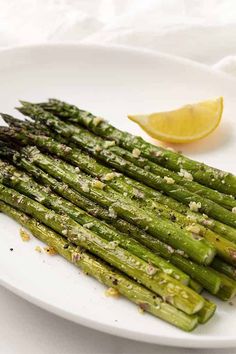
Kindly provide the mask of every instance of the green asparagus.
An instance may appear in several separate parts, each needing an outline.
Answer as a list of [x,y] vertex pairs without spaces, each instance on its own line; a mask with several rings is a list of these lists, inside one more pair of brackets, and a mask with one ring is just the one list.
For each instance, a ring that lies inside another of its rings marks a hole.
[[[230,210],[236,206],[236,201],[233,197],[219,192],[199,184],[193,181],[190,174],[187,174],[184,170],[178,174],[163,167],[155,164],[147,159],[140,157],[134,157],[129,151],[122,149],[116,148],[116,152],[121,156],[140,167],[148,170],[153,173],[162,177],[168,177],[173,179],[177,184],[182,185],[191,191],[197,194],[202,195],[207,198],[212,200],[226,208]],[[39,126],[35,123],[23,121],[15,118],[7,114],[1,113],[2,117],[4,120],[10,127],[24,129],[25,135],[27,131],[34,132],[35,136],[42,135],[53,135],[52,131],[51,131],[46,127]],[[64,142],[66,145],[66,140],[61,137],[57,136],[57,138]],[[99,174],[103,175],[106,173],[101,171]],[[79,153],[84,155],[80,149]],[[122,179],[125,179],[124,175]],[[74,159],[72,156],[70,158]],[[105,169],[105,166],[102,167]]]
[[206,165],[202,163],[190,159],[176,152],[157,146],[155,146],[147,142],[140,137],[136,137],[126,132],[124,132],[114,127],[100,118],[96,117],[90,113],[79,109],[75,106],[51,98],[48,103],[41,104],[41,107],[55,114],[61,118],[66,119],[74,123],[79,123],[104,138],[116,141],[119,145],[128,150],[131,151],[136,148],[140,150],[141,155],[156,163],[176,172],[180,172],[181,168],[191,173],[195,181],[214,189],[233,196],[236,197],[236,177],[232,174]]
[[[23,226],[29,229],[33,235],[51,247],[53,247],[59,254],[70,262],[81,268],[85,272],[93,277],[106,286],[114,288],[118,290],[118,292],[151,314],[168,322],[186,331],[191,331],[197,326],[198,318],[196,315],[188,315],[177,309],[171,305],[163,301],[152,292],[128,278],[93,256],[70,243],[70,244],[61,236],[42,224],[31,218],[25,214],[2,202],[0,202],[0,211],[13,218]],[[202,315],[200,319],[201,322]]]
[[[139,196],[139,202],[142,208],[145,204],[141,201],[145,199],[141,195],[138,189],[134,189],[126,182],[127,178],[126,179],[122,176],[118,175],[105,167],[95,162],[85,154],[81,153],[75,149],[72,149],[65,145],[59,143],[49,137],[41,136],[35,136],[22,131],[12,131],[8,131],[9,136],[20,139],[21,143],[34,143],[52,153],[55,153],[59,156],[71,160],[81,168],[87,172],[95,176],[102,176],[102,180],[107,183],[111,187],[132,197]],[[189,218],[155,201],[150,201],[150,203],[160,217],[173,221],[190,231],[206,238],[216,249],[218,254],[223,258],[233,264],[236,264],[236,249],[235,245],[210,231],[201,225],[193,224]],[[68,169],[68,165],[63,164],[63,170]],[[72,166],[72,173],[77,173]],[[110,178],[106,178],[107,175]]]
[[[60,197],[48,190],[48,188],[41,186],[28,176],[10,165],[0,161],[0,166],[1,170],[0,175],[0,180],[2,184],[15,189],[19,192],[39,202],[49,208],[54,210],[59,213],[64,213],[86,228],[96,233],[101,237],[118,244],[120,246],[140,258],[165,272],[185,284],[188,284],[189,277],[170,263],[155,254],[135,240],[127,238],[127,236],[113,229],[103,222],[90,215],[70,202]],[[220,279],[217,280],[220,286]]]
[[227,276],[227,275],[221,273],[214,269],[211,270],[217,275],[220,276],[221,280],[221,284],[220,289],[217,294],[217,295],[221,300],[226,301],[227,301],[233,298],[236,294],[236,281],[235,281]]
[[64,123],[54,116],[35,105],[23,102],[23,107],[19,108],[20,112],[33,118],[41,121],[54,129],[59,133],[66,137],[70,137],[72,141],[114,168],[128,175],[133,178],[154,188],[162,191],[189,206],[193,210],[200,211],[232,227],[236,228],[236,214],[231,212],[212,201],[189,191],[183,187],[171,182],[171,183],[166,179],[156,175],[139,167],[117,155],[114,151],[121,148],[112,146],[113,142],[105,142],[100,138],[93,135],[87,131],[69,124]]
[[211,265],[214,269],[218,270],[219,272],[224,274],[236,281],[236,268],[233,266],[225,262],[219,258],[217,257],[216,256]]
[[203,324],[209,321],[209,320],[214,314],[216,310],[216,305],[210,301],[206,299],[205,298],[205,303],[203,308],[198,312],[198,319],[199,323]]
[[[85,172],[98,177],[114,189],[138,200],[142,207],[154,209],[159,213],[166,214],[162,216],[169,218],[177,218],[177,214],[173,213],[173,210],[178,211],[186,216],[185,222],[191,224],[195,222],[199,223],[231,241],[236,243],[236,230],[215,220],[210,219],[205,215],[191,212],[189,208],[171,198],[168,197],[153,189],[127,177],[121,174],[116,173],[107,167],[102,165],[92,158],[77,148],[74,148],[70,150],[68,146],[64,146],[53,139],[40,135],[31,134],[26,130],[19,130],[2,127],[0,130],[0,136],[8,141],[14,139],[18,141],[22,144],[35,144],[39,147],[47,151],[65,159],[80,167]],[[2,117],[8,122],[10,121],[14,128],[18,127],[22,127],[22,123],[18,121],[15,123],[16,119],[7,115],[7,119],[5,119],[6,114]],[[61,136],[59,140],[63,140]]]
[[31,162],[34,163],[56,178],[61,180],[91,199],[103,206],[109,208],[110,214],[113,215],[114,219],[119,216],[141,228],[148,230],[149,233],[174,247],[174,248],[181,249],[193,259],[201,264],[209,264],[215,256],[215,250],[209,242],[198,235],[197,236],[187,231],[182,229],[177,225],[170,221],[162,219],[155,214],[140,209],[137,203],[125,197],[120,198],[120,194],[116,192],[108,186],[95,179],[91,178],[80,173],[74,174],[61,168],[56,160],[40,153],[36,148],[28,147],[23,149],[24,153],[30,158]]
[[219,279],[211,272],[209,268],[204,267],[192,262],[181,254],[181,250],[176,250],[150,235],[124,220],[120,218],[115,219],[110,215],[109,211],[103,208],[99,205],[88,199],[74,190],[70,188],[65,184],[51,177],[39,168],[35,166],[26,159],[24,157],[18,161],[18,165],[23,168],[31,174],[41,183],[47,186],[63,197],[69,200],[74,204],[85,210],[92,215],[106,221],[116,229],[134,238],[144,245],[153,250],[157,254],[170,261],[189,275],[194,279],[199,282],[211,293],[216,294],[219,289]]
[[46,225],[50,227],[55,231],[66,237],[69,241],[87,249],[133,278],[136,279],[148,288],[155,292],[168,302],[188,314],[193,314],[199,311],[204,305],[204,300],[200,295],[163,272],[125,250],[117,245],[98,236],[98,235],[83,227],[66,215],[60,215],[14,190],[0,184],[0,199],[6,203],[11,205],[35,218]]

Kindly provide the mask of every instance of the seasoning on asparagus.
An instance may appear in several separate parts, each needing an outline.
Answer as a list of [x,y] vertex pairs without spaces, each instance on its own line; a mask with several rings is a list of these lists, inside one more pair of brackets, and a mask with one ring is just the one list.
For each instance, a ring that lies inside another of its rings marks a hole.
[[93,277],[106,286],[115,288],[124,296],[139,306],[144,307],[146,311],[159,318],[186,331],[191,331],[197,326],[198,318],[196,315],[188,315],[177,309],[173,306],[165,302],[154,293],[124,275],[103,262],[98,258],[96,258],[89,253],[84,251],[70,243],[68,244],[67,240],[60,235],[56,233],[51,229],[25,214],[2,202],[0,202],[0,211],[3,212],[14,219],[22,225],[30,230],[34,236],[55,249],[59,254],[70,262],[79,267],[85,272]]
[[68,215],[77,222],[102,237],[114,243],[114,246],[118,245],[147,262],[160,269],[167,274],[180,281],[184,284],[188,284],[189,277],[177,268],[159,256],[155,254],[141,244],[137,240],[127,238],[127,236],[115,230],[108,225],[79,208],[70,202],[56,195],[46,187],[41,186],[28,176],[7,163],[2,163],[0,160],[0,166],[1,170],[0,175],[0,181],[5,185],[16,190],[21,193],[37,201],[49,208],[54,210],[59,213],[64,213]]
[[202,184],[219,191],[236,197],[236,176],[230,173],[206,165],[200,162],[192,160],[178,153],[149,143],[140,137],[134,136],[130,133],[121,131],[102,119],[97,117],[86,111],[80,109],[73,105],[54,99],[50,99],[49,102],[41,104],[41,107],[66,120],[83,125],[90,130],[104,138],[116,141],[117,144],[130,151],[136,148],[140,150],[141,155],[156,163],[179,173],[182,168],[192,175],[194,180]]
[[[164,243],[141,230],[135,226],[120,218],[113,218],[107,209],[105,209],[79,193],[73,189],[69,188],[69,186],[59,181],[47,174],[42,170],[34,165],[26,159],[22,158],[17,161],[19,166],[29,172],[36,179],[41,183],[53,190],[60,195],[86,211],[92,215],[106,221],[109,224],[116,229],[132,237],[155,252],[157,254],[174,264],[204,286],[204,288],[213,294],[218,292],[220,285],[220,278],[213,273],[212,273],[210,269],[199,265],[191,261],[184,256],[180,250],[176,250]],[[184,274],[178,274],[183,281],[186,281]]]
[[[39,147],[43,148],[52,153],[56,153],[58,156],[74,161],[72,162],[84,170],[95,176],[109,176],[109,178],[102,178],[103,181],[115,189],[126,194],[131,197],[140,196],[139,190],[130,186],[127,178],[112,171],[106,167],[98,163],[85,154],[81,153],[76,149],[72,149],[65,145],[59,143],[49,137],[32,135],[22,131],[12,131],[8,131],[9,136],[20,139],[21,143],[36,143]],[[188,217],[170,209],[170,208],[161,204],[156,201],[149,201],[156,213],[161,217],[173,221],[173,217],[176,223],[190,231],[198,235],[205,237],[216,249],[218,254],[223,258],[233,264],[236,264],[236,247],[230,242],[215,234],[211,231],[202,226],[192,222]],[[145,193],[143,197],[138,198],[138,201],[142,207],[146,207],[146,203],[142,201],[147,199]],[[64,169],[68,168],[68,165],[63,164]],[[71,167],[72,173],[76,173],[73,167]]]
[[[23,122],[4,114],[3,118],[15,128],[24,128],[24,129],[10,129],[5,127],[1,127],[0,132],[0,136],[9,142],[8,138],[16,140],[22,144],[34,144],[47,151],[65,159],[80,167],[85,172],[98,177],[114,189],[138,200],[142,207],[150,208],[155,210],[159,213],[165,213],[165,217],[171,218],[176,217],[176,214],[172,216],[174,210],[185,215],[185,222],[190,224],[194,222],[202,225],[208,228],[232,242],[236,243],[236,230],[227,225],[223,224],[218,221],[210,219],[207,215],[203,215],[199,213],[191,211],[188,207],[177,201],[141,183],[123,175],[115,172],[107,167],[102,165],[88,155],[77,148],[70,149],[69,147],[54,140],[47,136],[40,135],[36,135],[38,130],[34,131],[34,134],[30,134],[28,130],[25,129],[23,120]],[[64,138],[57,136],[60,141],[66,142]],[[33,125],[31,125],[30,131],[33,131]],[[47,131],[49,135],[53,133]],[[166,207],[163,209],[163,204]]]
[[[210,200],[202,197],[185,189],[185,188],[174,183],[169,183],[163,178],[143,169],[124,159],[114,152],[114,144],[110,141],[106,142],[102,139],[94,135],[83,129],[63,122],[51,114],[45,111],[38,106],[23,101],[23,107],[19,108],[19,111],[37,120],[43,121],[47,126],[51,127],[64,136],[69,137],[72,141],[104,161],[117,170],[129,175],[129,176],[158,190],[162,191],[189,206],[193,210],[200,211],[228,225],[236,228],[236,214],[231,212]],[[115,147],[116,150],[121,148]]]
[[0,185],[0,199],[5,202],[34,217],[41,222],[50,227],[55,231],[66,237],[69,241],[90,251],[127,274],[136,279],[151,290],[155,292],[167,301],[188,314],[193,314],[197,312],[204,306],[204,302],[203,298],[192,290],[158,269],[130,253],[117,245],[98,236],[98,235],[83,227],[66,215],[60,215],[12,189]]
[[145,210],[140,209],[137,203],[123,196],[121,199],[120,194],[105,184],[102,189],[96,186],[97,180],[80,173],[75,174],[61,167],[59,163],[53,159],[39,152],[36,148],[28,147],[22,149],[31,161],[58,179],[62,180],[81,193],[103,206],[109,208],[110,214],[115,218],[119,216],[141,228],[148,230],[149,233],[174,247],[174,248],[181,249],[193,259],[201,264],[209,264],[215,256],[215,250],[209,242],[200,236],[197,237],[192,233],[182,229],[181,227],[170,221],[162,219],[155,214],[150,213]]

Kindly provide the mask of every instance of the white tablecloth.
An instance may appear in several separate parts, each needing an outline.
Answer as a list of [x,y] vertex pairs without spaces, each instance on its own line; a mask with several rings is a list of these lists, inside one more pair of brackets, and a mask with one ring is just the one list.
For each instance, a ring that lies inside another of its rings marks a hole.
[[[0,0],[0,47],[36,43],[72,40],[85,43],[116,44],[150,49],[186,57],[210,65],[236,76],[236,0],[93,0]],[[119,338],[93,331],[59,318],[32,305],[0,287],[0,354],[77,354],[81,353],[96,354],[182,354],[193,353],[236,354],[236,349],[220,350],[195,350],[171,348],[145,344]]]

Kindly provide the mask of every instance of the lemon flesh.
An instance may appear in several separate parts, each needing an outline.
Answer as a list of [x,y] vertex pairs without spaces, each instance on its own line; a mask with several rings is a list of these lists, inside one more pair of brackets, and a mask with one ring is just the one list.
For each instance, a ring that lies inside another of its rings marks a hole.
[[128,118],[140,125],[150,136],[161,141],[177,143],[186,143],[198,140],[208,135],[217,128],[221,120],[223,109],[223,97],[219,97],[213,100],[208,100],[193,104],[189,104],[175,110],[141,115],[128,115]]

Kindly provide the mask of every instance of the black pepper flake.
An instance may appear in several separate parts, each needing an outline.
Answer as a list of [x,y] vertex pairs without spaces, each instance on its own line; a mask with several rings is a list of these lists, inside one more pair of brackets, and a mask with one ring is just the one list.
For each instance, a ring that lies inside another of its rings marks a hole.
[[116,286],[117,284],[118,286],[118,280],[116,279],[115,278],[112,282],[112,284]]
[[172,222],[175,222],[176,220],[176,216],[172,214],[170,216]]
[[62,247],[65,249],[68,249],[69,245],[70,244],[66,244]]
[[149,306],[147,303],[139,303],[139,306],[142,310],[147,311]]
[[10,248],[10,251],[13,251],[13,248]]
[[231,306],[235,305],[233,303],[233,302],[230,301],[229,304]]

